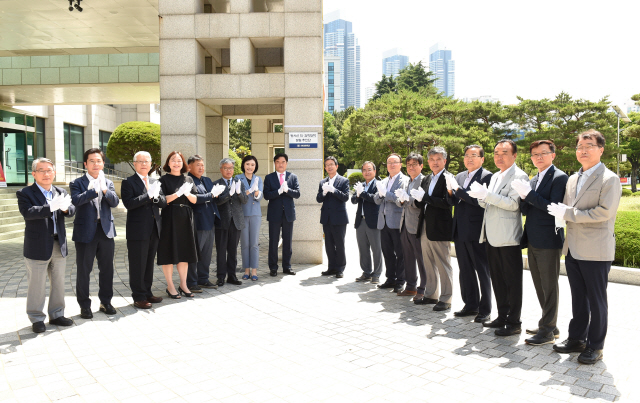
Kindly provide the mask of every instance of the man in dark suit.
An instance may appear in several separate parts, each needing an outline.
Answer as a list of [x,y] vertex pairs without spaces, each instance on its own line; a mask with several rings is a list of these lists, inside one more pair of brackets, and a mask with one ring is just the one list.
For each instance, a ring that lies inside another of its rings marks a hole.
[[226,282],[235,285],[243,284],[236,276],[237,256],[237,249],[240,239],[241,232],[244,227],[244,212],[241,204],[247,204],[248,198],[241,180],[233,180],[235,161],[229,158],[223,158],[220,162],[220,171],[223,177],[214,183],[225,186],[225,190],[220,194],[216,202],[218,206],[219,216],[215,218],[215,240],[217,256],[217,287],[225,286],[225,274],[227,278]]
[[284,274],[295,275],[291,267],[293,223],[296,219],[294,199],[300,198],[299,182],[296,175],[286,171],[288,160],[287,154],[281,153],[274,157],[275,172],[266,175],[264,182],[264,198],[269,201],[267,212],[267,220],[269,224],[269,242],[268,263],[271,276],[277,276],[278,262],[278,246],[281,230],[282,232],[282,265]]
[[332,156],[327,156],[324,161],[324,165],[328,176],[320,181],[319,188],[316,198],[317,203],[322,203],[320,222],[323,226],[323,230],[325,238],[325,248],[328,259],[328,269],[321,274],[324,276],[334,275],[338,278],[342,278],[346,264],[345,241],[346,227],[349,221],[346,209],[346,202],[349,198],[349,184],[348,180],[337,173],[338,163],[336,158]]
[[193,206],[194,218],[196,225],[198,246],[200,254],[200,260],[196,263],[189,263],[187,281],[187,285],[192,292],[201,293],[203,288],[217,289],[217,285],[212,283],[209,279],[209,271],[212,255],[215,236],[215,218],[220,219],[220,214],[217,206],[216,199],[219,195],[221,191],[214,187],[213,181],[204,175],[205,167],[203,159],[199,155],[189,156],[188,163],[189,171],[188,175],[192,178],[197,191],[197,198],[196,205]]
[[[356,184],[354,193],[351,198],[351,202],[358,205],[355,220],[356,236],[359,250],[360,260],[360,264],[363,274],[355,280],[359,282],[371,281],[371,284],[378,284],[382,269],[382,259],[380,235],[380,231],[377,227],[377,222],[379,211],[379,207],[374,200],[374,196],[377,192],[376,167],[374,163],[370,161],[366,161],[362,165],[361,169],[365,182]],[[373,254],[373,267],[371,256]]]
[[454,312],[454,316],[458,317],[475,316],[474,322],[483,323],[490,320],[492,306],[491,281],[485,245],[479,243],[482,222],[484,214],[484,208],[480,206],[476,198],[471,197],[467,194],[472,183],[476,182],[481,185],[489,185],[492,173],[482,168],[485,153],[481,145],[469,145],[464,148],[464,164],[467,170],[459,173],[456,177],[446,176],[447,188],[454,206],[453,227],[453,236],[459,270],[460,291],[464,306],[460,311]]
[[452,271],[450,252],[450,243],[452,239],[452,220],[451,205],[446,187],[445,171],[447,152],[441,147],[434,147],[427,153],[427,160],[432,173],[426,177],[424,187],[428,189],[420,201],[416,201],[416,205],[421,208],[418,224],[417,237],[420,238],[427,283],[422,279],[419,290],[424,294],[424,298],[415,301],[416,304],[435,304],[433,311],[442,311],[450,309],[453,290]]
[[129,267],[129,279],[135,308],[148,309],[152,307],[151,303],[158,303],[162,301],[162,297],[154,296],[151,289],[155,264],[155,260],[161,229],[161,223],[160,208],[166,207],[166,197],[161,193],[159,181],[149,178],[148,174],[152,163],[151,155],[144,151],[139,151],[134,156],[134,166],[136,173],[122,181],[121,190],[122,201],[127,210],[126,233]]
[[94,259],[98,260],[100,310],[108,315],[115,315],[117,310],[110,304],[113,296],[113,280],[114,270],[113,263],[115,247],[114,238],[116,234],[111,208],[115,208],[119,203],[119,199],[115,192],[113,182],[105,178],[102,170],[104,166],[104,153],[98,148],[92,148],[84,152],[83,159],[87,174],[70,182],[70,186],[72,201],[76,209],[76,217],[74,222],[73,241],[75,241],[77,274],[76,289],[77,299],[81,309],[81,316],[84,320],[93,318],[89,290],[90,274],[92,270]]
[[75,208],[65,190],[52,184],[55,174],[53,162],[45,158],[38,158],[32,162],[32,173],[35,183],[16,192],[19,210],[25,220],[25,231],[23,251],[27,273],[28,288],[27,297],[27,313],[35,333],[43,333],[46,329],[44,322],[46,317],[43,312],[46,295],[46,280],[48,274],[50,281],[48,312],[50,325],[69,326],[74,323],[71,319],[64,317],[65,301],[65,274],[67,250],[66,232],[64,223],[65,217],[73,217]]
[[536,329],[527,329],[526,332],[535,336],[525,340],[526,344],[537,345],[553,343],[559,336],[559,332],[556,326],[559,301],[559,288],[560,260],[564,238],[564,232],[562,228],[556,229],[554,217],[548,214],[547,207],[552,203],[562,203],[564,196],[568,176],[552,164],[555,157],[555,144],[550,140],[537,140],[530,145],[531,160],[538,169],[538,174],[528,183],[524,181],[514,181],[511,186],[517,190],[521,198],[520,207],[522,213],[526,218],[521,244],[521,248],[528,248],[528,263],[539,302],[542,309],[542,316]]

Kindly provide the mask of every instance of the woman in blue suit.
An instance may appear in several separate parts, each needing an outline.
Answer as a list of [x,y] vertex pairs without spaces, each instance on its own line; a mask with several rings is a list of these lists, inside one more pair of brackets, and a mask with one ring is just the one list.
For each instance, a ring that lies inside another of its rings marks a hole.
[[241,165],[242,174],[237,175],[236,179],[242,181],[247,194],[249,198],[247,203],[243,205],[245,220],[245,226],[241,233],[241,245],[242,265],[245,270],[245,275],[241,278],[247,281],[250,277],[254,282],[258,280],[257,273],[259,254],[258,242],[260,231],[262,212],[261,214],[260,200],[262,199],[263,183],[262,179],[255,174],[258,170],[258,161],[253,155],[248,155],[243,158]]

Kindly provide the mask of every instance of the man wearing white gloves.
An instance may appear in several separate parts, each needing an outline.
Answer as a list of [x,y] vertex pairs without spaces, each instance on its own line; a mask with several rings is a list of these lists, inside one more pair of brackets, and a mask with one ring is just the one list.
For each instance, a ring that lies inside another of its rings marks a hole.
[[371,281],[371,284],[378,284],[382,269],[382,257],[380,239],[380,231],[377,226],[379,207],[374,200],[374,196],[377,192],[376,167],[374,163],[370,161],[365,161],[362,165],[361,169],[365,182],[359,182],[354,186],[355,192],[351,198],[351,202],[358,205],[355,220],[356,236],[359,250],[360,260],[360,266],[363,271],[362,275],[355,280],[358,282]]
[[121,193],[123,204],[127,208],[126,233],[128,256],[130,286],[135,307],[141,309],[150,309],[153,303],[158,303],[162,302],[162,297],[154,296],[151,290],[155,265],[155,259],[161,231],[161,223],[160,208],[166,207],[166,199],[160,189],[160,182],[148,176],[152,163],[151,155],[144,151],[139,151],[134,155],[133,162],[136,173],[121,182]]
[[[396,205],[402,208],[400,223],[400,236],[404,262],[404,268],[406,280],[406,288],[398,292],[397,296],[413,296],[415,300],[422,299],[424,292],[424,284],[426,276],[425,268],[418,230],[421,213],[424,204],[417,204],[422,201],[426,190],[422,188],[424,176],[421,172],[423,168],[423,156],[415,153],[410,153],[405,160],[407,172],[409,179],[403,183],[402,187],[394,191],[397,198]],[[417,288],[419,270],[422,288]]]
[[494,163],[501,170],[492,176],[489,186],[472,183],[468,195],[477,199],[479,205],[485,208],[480,239],[481,243],[486,242],[487,253],[493,289],[498,309],[498,316],[494,321],[484,323],[485,327],[495,328],[495,334],[499,336],[507,336],[521,333],[521,324],[523,264],[520,246],[522,235],[522,219],[520,209],[520,197],[515,189],[511,185],[512,181],[519,179],[528,181],[528,175],[516,166],[517,146],[513,140],[503,139],[498,142],[494,149]]
[[73,217],[76,208],[71,204],[71,199],[64,189],[52,185],[55,175],[53,162],[45,158],[38,158],[32,162],[32,173],[35,183],[16,192],[19,209],[25,220],[25,231],[23,252],[27,274],[28,289],[26,302],[28,318],[32,323],[32,330],[36,333],[46,332],[44,321],[46,317],[43,311],[45,303],[47,274],[49,276],[50,284],[48,311],[49,324],[60,326],[70,326],[74,323],[71,319],[64,317],[65,301],[65,274],[67,250],[66,232],[64,223],[65,217]]
[[84,320],[93,318],[89,288],[90,276],[94,260],[97,259],[99,272],[99,294],[100,306],[99,310],[108,315],[115,315],[117,310],[110,304],[113,296],[114,255],[115,247],[114,239],[116,232],[111,209],[118,206],[119,200],[112,181],[105,178],[103,171],[105,154],[98,148],[92,148],[84,152],[83,159],[87,174],[70,182],[70,186],[72,201],[76,209],[76,217],[74,223],[73,239],[76,249],[76,266],[77,272],[76,291],[77,299],[81,309],[81,316]]
[[241,232],[244,227],[244,214],[242,205],[247,203],[248,199],[244,186],[241,181],[233,179],[235,162],[230,158],[223,158],[219,163],[222,176],[214,185],[222,185],[226,187],[216,200],[220,216],[215,218],[215,241],[217,257],[217,286],[222,287],[225,283],[225,275],[227,284],[240,285],[243,283],[237,278],[236,272],[237,262],[237,249],[240,239]]
[[564,238],[564,228],[556,228],[554,217],[548,214],[547,207],[552,203],[559,203],[563,200],[568,176],[552,164],[555,157],[555,144],[550,140],[537,140],[530,145],[531,160],[539,171],[529,184],[526,180],[514,180],[511,185],[518,193],[521,199],[520,207],[522,214],[527,217],[524,228],[521,244],[521,248],[528,248],[528,262],[530,271],[542,311],[542,315],[537,328],[533,329],[527,329],[526,332],[535,336],[525,340],[526,344],[537,345],[553,343],[559,334],[556,324],[557,320],[559,300],[559,288],[560,260]]
[[393,291],[397,293],[403,291],[405,282],[405,273],[403,253],[400,235],[400,221],[403,209],[396,204],[397,198],[396,191],[403,188],[408,180],[406,176],[401,173],[402,162],[401,157],[397,154],[393,153],[388,156],[387,161],[387,169],[389,176],[383,180],[376,183],[378,192],[374,196],[374,200],[376,204],[380,205],[377,228],[381,230],[381,247],[385,262],[386,272],[385,271],[386,279],[385,283],[378,285],[378,288],[385,289],[393,288]]
[[445,175],[451,175],[445,170],[447,154],[443,147],[435,147],[428,151],[428,163],[432,173],[425,178],[423,182],[426,193],[416,204],[421,210],[417,235],[419,237],[424,265],[424,271],[418,291],[422,293],[424,297],[415,301],[417,305],[435,304],[433,311],[442,311],[450,309],[453,290],[452,271],[450,252],[450,243],[452,239],[452,221],[451,204],[447,190]]
[[320,222],[323,226],[323,230],[325,239],[325,247],[328,259],[328,269],[321,274],[324,276],[334,275],[338,278],[342,278],[346,264],[345,241],[346,228],[349,221],[346,209],[346,202],[349,197],[349,181],[345,178],[337,173],[338,165],[337,159],[332,156],[327,156],[324,161],[325,169],[328,175],[327,177],[320,181],[318,192],[316,197],[316,201],[322,204]]
[[561,353],[581,352],[577,360],[583,364],[594,364],[603,357],[603,348],[608,326],[608,311],[607,294],[608,274],[615,255],[615,242],[614,225],[622,190],[618,176],[606,168],[600,159],[604,151],[605,139],[600,132],[592,129],[578,135],[576,143],[576,157],[583,167],[568,179],[563,203],[549,205],[548,209],[551,215],[566,221],[567,230],[563,248],[567,273],[571,290],[573,316],[569,324],[568,337],[563,343],[554,345],[553,349]]

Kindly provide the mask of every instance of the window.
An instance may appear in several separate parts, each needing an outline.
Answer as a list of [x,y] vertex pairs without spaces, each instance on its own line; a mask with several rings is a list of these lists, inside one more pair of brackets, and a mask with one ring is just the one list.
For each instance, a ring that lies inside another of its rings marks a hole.
[[73,125],[65,123],[64,126],[64,153],[66,161],[83,162],[84,144],[84,127]]
[[34,158],[46,157],[45,140],[45,119],[43,118],[36,117],[35,147],[32,154]]
[[335,93],[332,92],[328,93],[328,95],[331,99],[332,98],[334,97],[334,94]]
[[105,155],[105,159],[104,163],[106,169],[107,168],[114,169],[114,164],[111,163],[108,157],[106,157],[107,151],[108,142],[110,137],[112,133],[110,132],[103,131],[99,131],[99,148],[103,151]]
[[328,84],[334,84],[334,79],[328,79]]
[[328,67],[328,71],[334,71],[334,67],[332,63],[330,63]]

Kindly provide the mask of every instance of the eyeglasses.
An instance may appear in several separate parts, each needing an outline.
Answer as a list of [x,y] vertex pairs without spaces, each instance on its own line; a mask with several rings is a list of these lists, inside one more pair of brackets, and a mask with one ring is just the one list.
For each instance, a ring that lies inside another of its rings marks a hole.
[[419,164],[415,163],[411,163],[413,164],[408,164],[406,165],[408,169],[409,168],[414,168],[419,166]]
[[228,167],[221,167],[221,169],[226,170],[232,170],[235,168],[232,166]]
[[465,155],[464,158],[466,159],[470,159],[479,158],[480,156],[476,154],[473,154],[469,155]]
[[54,170],[50,169],[46,170],[36,170],[37,173],[46,175],[50,175],[54,173]]
[[148,165],[152,162],[148,161],[142,160],[144,161],[134,161],[134,163],[138,163],[144,165]]
[[537,153],[531,154],[531,157],[536,159],[542,157],[544,158],[545,157],[551,154],[554,154],[551,152],[543,152],[541,153]]
[[592,144],[591,145],[579,146],[576,147],[576,151],[579,152],[589,151],[595,148],[600,146]]
[[96,165],[103,164],[103,161],[101,160],[88,160],[87,163],[91,165]]

